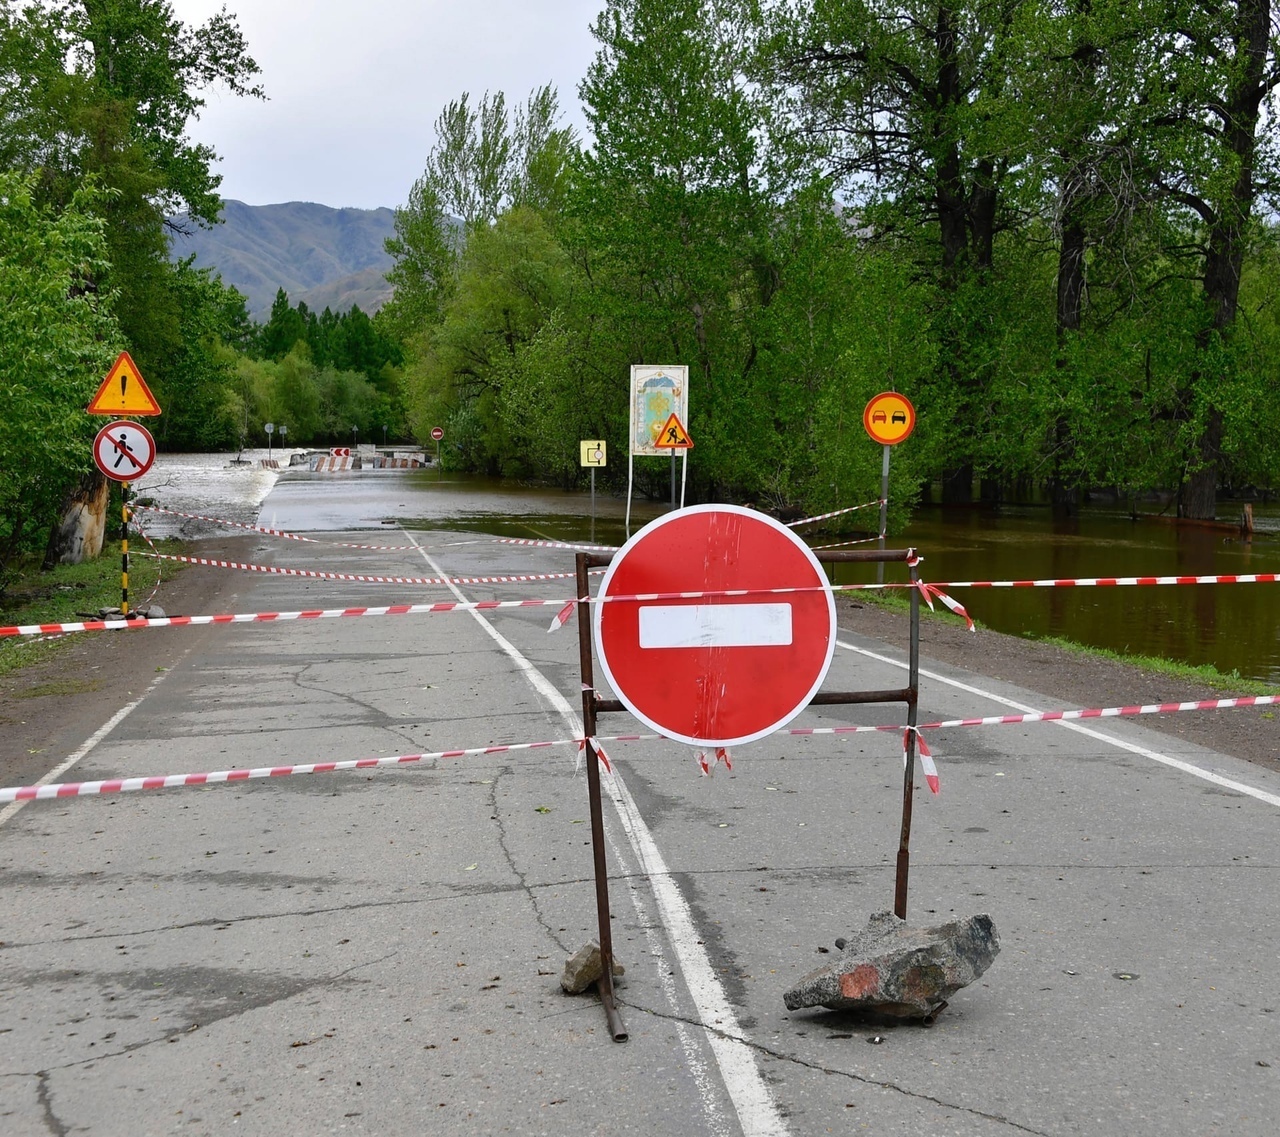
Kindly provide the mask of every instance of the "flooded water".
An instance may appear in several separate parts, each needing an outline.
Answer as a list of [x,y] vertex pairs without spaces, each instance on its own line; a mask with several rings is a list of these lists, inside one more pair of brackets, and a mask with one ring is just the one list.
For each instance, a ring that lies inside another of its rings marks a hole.
[[[1242,542],[1235,534],[1100,511],[1056,520],[1047,509],[1028,507],[950,510],[922,508],[907,530],[889,543],[916,546],[925,557],[920,574],[928,581],[1088,578],[1106,576],[1220,575],[1280,572],[1280,540],[1272,533],[1258,533],[1252,542]],[[1095,647],[1215,665],[1220,671],[1280,683],[1280,584],[1220,584],[1210,585],[1018,589],[956,589],[954,595],[978,621],[996,630],[1031,636],[1060,636]],[[873,572],[842,565],[840,581],[874,580]]]
[[[248,524],[254,523],[260,508],[282,471],[260,467],[259,460],[268,458],[268,450],[244,449],[241,456],[243,464],[232,464],[236,455],[223,453],[161,453],[150,471],[132,486],[138,498],[152,499],[163,508],[179,512],[205,515]],[[151,537],[182,537],[188,539],[227,534],[227,528],[202,522],[156,514],[143,514],[140,519]],[[273,448],[272,459],[282,459],[281,450]]]
[[[599,492],[593,521],[589,495],[474,476],[425,471],[364,471],[316,476],[304,470],[263,470],[256,463],[267,451],[244,451],[253,466],[230,466],[228,455],[163,455],[138,489],[166,508],[301,530],[398,526],[620,545],[625,538],[625,500]],[[1214,575],[1280,572],[1280,517],[1275,509],[1257,511],[1261,531],[1251,543],[1223,531],[1186,527],[1099,510],[1066,520],[1034,506],[947,510],[925,507],[905,532],[890,538],[891,546],[915,545],[925,557],[921,576],[928,581],[1034,579],[1150,575]],[[1101,648],[1211,664],[1226,672],[1280,684],[1280,584],[1213,585],[1021,590],[957,589],[954,594],[987,627],[1014,634],[1063,637]],[[145,517],[149,533],[201,537],[228,530],[151,514]],[[631,532],[667,510],[665,503],[638,501],[632,505]],[[839,582],[873,581],[875,568],[839,566]],[[324,493],[316,493],[316,477],[324,477]],[[836,538],[812,535],[814,545]]]

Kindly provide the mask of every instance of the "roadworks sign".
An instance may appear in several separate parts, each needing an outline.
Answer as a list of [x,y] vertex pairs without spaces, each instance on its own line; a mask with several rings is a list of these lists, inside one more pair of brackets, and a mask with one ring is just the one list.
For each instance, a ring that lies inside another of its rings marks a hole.
[[667,420],[653,446],[660,449],[693,449],[693,442],[676,413],[672,413]]

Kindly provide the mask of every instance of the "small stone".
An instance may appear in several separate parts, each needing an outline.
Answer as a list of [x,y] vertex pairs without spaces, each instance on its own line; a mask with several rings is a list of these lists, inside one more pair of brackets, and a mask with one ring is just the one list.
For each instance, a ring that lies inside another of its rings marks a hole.
[[999,938],[989,914],[976,915],[929,928],[912,928],[889,911],[873,915],[863,930],[836,942],[841,956],[808,974],[783,995],[788,1010],[821,1005],[834,1010],[866,1011],[897,1018],[929,1018],[940,1010],[954,993],[985,973],[999,951]]
[[[600,946],[596,941],[590,940],[566,961],[560,981],[562,989],[568,994],[578,994],[588,989],[601,978],[603,971]],[[615,978],[625,974],[625,967],[614,953],[613,960],[613,973]]]
[[163,608],[155,604],[153,604],[148,607],[139,611],[138,615],[148,619],[157,619],[166,618],[166,613]]

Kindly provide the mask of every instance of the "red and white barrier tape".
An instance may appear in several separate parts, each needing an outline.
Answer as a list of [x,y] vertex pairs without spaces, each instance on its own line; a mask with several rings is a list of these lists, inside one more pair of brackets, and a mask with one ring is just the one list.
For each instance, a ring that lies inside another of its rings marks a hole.
[[[144,540],[151,550],[151,555],[157,557],[161,556],[153,541],[142,526],[139,520],[135,517],[133,508],[129,506],[129,515],[134,524],[134,529]],[[158,564],[155,584],[147,598],[141,605],[135,605],[135,607],[146,608],[152,603],[163,581],[163,566]]]
[[880,540],[878,536],[866,537],[868,538],[857,539],[818,546],[812,546],[813,551],[817,551],[833,549],[873,542]]
[[908,759],[908,739],[913,733],[916,737],[918,754],[927,785],[932,793],[936,796],[940,794],[940,778],[930,750],[918,726],[907,726],[903,731],[902,743],[903,747],[903,761],[905,770]]
[[600,552],[618,552],[618,546],[610,546],[568,543],[546,540],[507,538],[495,538],[496,543],[533,547],[545,547],[579,551]]
[[477,577],[388,577],[261,565],[154,552],[137,554],[149,558],[268,574],[335,580],[385,584],[441,585],[454,584],[496,584],[532,582],[564,579],[576,577],[574,572]]
[[879,506],[884,503],[881,498],[876,500],[851,507],[848,507],[786,523],[788,527],[796,527],[829,519],[865,509]]
[[148,512],[203,521],[214,524],[242,529],[306,543],[321,543],[312,538],[299,535],[286,531],[263,527],[230,520],[172,510],[156,506],[147,506],[139,505],[132,508],[137,512]]
[[[0,803],[20,801],[44,800],[224,783],[307,774],[338,772],[417,764],[432,760],[489,755],[573,745],[583,748],[583,739],[561,739],[552,741],[499,745],[377,758],[218,771],[203,773],[177,774],[0,788]],[[593,742],[602,765],[612,770],[597,738]],[[610,741],[633,741],[647,736],[614,736]]]
[[[59,634],[65,632],[112,630],[140,627],[265,622],[293,619],[372,615],[432,613],[517,607],[559,606],[559,612],[549,631],[562,626],[579,602],[577,598],[527,599],[505,601],[445,602],[436,604],[354,608],[295,612],[161,618],[154,620],[113,620],[0,627],[0,638],[10,636]],[[958,587],[964,584],[932,584],[921,581],[829,585],[771,588],[691,591],[607,596],[603,602],[650,603],[664,601],[808,593],[830,588],[833,592],[917,587],[932,609],[935,598],[966,619],[972,630],[973,624],[964,607],[941,590],[945,587]],[[1258,574],[1246,576],[1176,578],[1113,578],[1105,583],[1265,583],[1280,580],[1280,574]],[[601,599],[593,596],[588,602],[597,604]],[[301,576],[304,570],[290,570]]]
[[[66,632],[123,630],[129,628],[267,622],[357,616],[424,614],[505,608],[559,606],[549,631],[555,631],[566,622],[580,602],[578,598],[526,598],[503,601],[445,602],[426,604],[352,607],[336,609],[260,613],[228,614],[142,619],[94,620],[70,623],[0,626],[0,637],[59,634]],[[619,595],[586,598],[589,603],[648,603],[666,601],[809,593],[824,590],[824,585],[780,588],[715,590]],[[909,584],[831,585],[833,591],[896,587],[916,587]],[[964,615],[963,608],[930,585],[925,600],[931,593]],[[464,583],[478,578],[451,578]],[[304,570],[288,570],[293,574],[304,575]]]
[[355,607],[318,610],[163,617],[148,619],[126,619],[94,620],[56,624],[26,625],[0,627],[0,637],[58,634],[68,632],[125,630],[141,628],[266,623],[328,618],[430,614],[470,610],[481,611],[504,608],[538,607],[564,602],[559,600],[521,599],[502,601],[448,602],[424,604]]
[[[61,798],[222,783],[305,774],[348,771],[415,764],[430,760],[489,755],[572,745],[584,750],[586,741],[580,738],[468,748],[390,757],[196,773],[0,788],[0,803]],[[790,728],[776,733],[791,736],[807,736],[861,733],[901,733],[904,739],[914,731],[920,744],[921,767],[927,781],[938,777],[937,770],[920,731],[959,727],[1016,724],[1273,705],[1280,702],[1280,696],[1258,696],[1216,700],[1046,712],[939,721],[915,726],[890,725],[813,728]],[[607,771],[613,769],[600,743],[647,741],[661,737],[653,734],[593,736],[591,742]],[[727,751],[716,749],[715,758],[732,769]],[[700,752],[699,764],[711,768],[704,753]]]
[[1157,576],[993,581],[958,581],[940,582],[932,587],[947,588],[1049,588],[1072,587],[1100,587],[1253,583],[1280,583],[1280,573],[1240,574],[1209,576]]
[[399,545],[395,546],[323,541],[285,531],[202,515],[181,512],[154,506],[138,506],[133,509],[204,521],[211,523],[280,537],[300,542],[320,544],[340,547],[384,551],[413,551],[421,549],[421,545]]
[[[1011,715],[945,720],[921,724],[915,729],[930,730],[965,727],[1027,724],[1052,721],[1135,716],[1201,710],[1212,710],[1280,704],[1280,696],[1250,696],[1225,699],[1123,706],[1077,710],[1062,710]],[[899,725],[793,728],[780,733],[799,736],[886,732],[900,732],[905,728]]]

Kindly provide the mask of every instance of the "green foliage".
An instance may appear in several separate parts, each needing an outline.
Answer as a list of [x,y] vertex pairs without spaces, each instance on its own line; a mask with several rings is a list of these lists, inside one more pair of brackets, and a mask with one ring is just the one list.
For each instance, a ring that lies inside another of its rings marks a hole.
[[[579,91],[594,140],[588,149],[530,146],[508,130],[502,95],[452,102],[437,122],[438,143],[397,222],[395,297],[386,314],[406,343],[405,398],[415,432],[446,426],[451,464],[570,483],[578,438],[603,437],[625,456],[627,367],[637,362],[689,365],[694,499],[733,495],[784,510],[817,510],[878,493],[880,454],[861,429],[864,401],[885,387],[907,392],[919,410],[918,432],[894,456],[893,525],[940,475],[946,496],[966,501],[977,477],[985,497],[1046,495],[1067,503],[1094,486],[1134,499],[1153,490],[1178,490],[1184,512],[1211,511],[1213,483],[1274,488],[1277,475],[1275,363],[1280,327],[1269,301],[1279,283],[1274,233],[1257,219],[1259,201],[1276,181],[1275,33],[1261,17],[1267,3],[957,0],[906,8],[877,0],[609,0],[592,28],[600,49]],[[551,155],[554,193],[521,194],[519,150]],[[638,461],[639,487],[665,495],[666,463]],[[554,103],[530,101],[527,121],[551,123]]]
[[0,457],[0,572],[29,539],[43,542],[43,530],[69,484],[91,464],[90,444],[98,424],[83,411],[122,342],[106,298],[87,286],[102,273],[105,244],[102,223],[94,214],[101,197],[87,190],[77,193],[59,215],[35,202],[31,178],[0,172],[0,297],[0,376],[0,420],[5,423],[8,443]]

